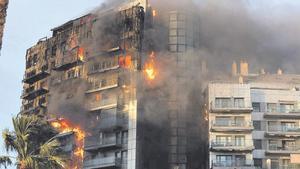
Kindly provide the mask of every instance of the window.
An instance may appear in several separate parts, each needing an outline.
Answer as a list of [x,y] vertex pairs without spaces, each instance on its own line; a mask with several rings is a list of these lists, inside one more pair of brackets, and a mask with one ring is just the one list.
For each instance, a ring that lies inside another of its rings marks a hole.
[[234,124],[237,126],[242,126],[242,127],[246,125],[245,122],[245,118],[243,117],[235,117],[234,120]]
[[260,131],[261,131],[261,121],[253,121],[253,125],[255,130]]
[[56,55],[57,48],[58,47],[54,46],[52,48],[52,54],[51,52],[52,56],[54,56]]
[[128,142],[128,131],[124,131],[123,133],[122,131],[122,144],[127,144]]
[[231,99],[229,98],[216,98],[215,101],[215,107],[218,108],[228,108],[231,106],[230,102],[231,104]]
[[216,136],[216,144],[219,145],[224,145],[225,146],[231,144],[232,140],[231,142],[232,138],[231,136]]
[[296,123],[294,122],[281,122],[281,127],[282,131],[287,131],[294,130],[296,127]]
[[262,163],[263,165],[262,160],[263,159],[258,159],[254,158],[254,166],[260,168],[262,168]]
[[275,103],[267,103],[267,112],[276,112],[277,110],[277,104]]
[[259,149],[258,150],[262,149],[262,140],[254,140],[254,145],[255,149]]
[[244,98],[234,98],[234,107],[238,108],[242,108],[245,107],[244,102]]
[[127,151],[122,151],[121,157],[123,165],[125,163],[127,163],[127,153],[128,155]]
[[280,104],[280,112],[284,113],[288,113],[290,111],[294,109],[294,105],[292,104]]
[[237,166],[245,166],[246,162],[246,158],[245,155],[236,155],[235,158],[235,162]]
[[254,102],[253,104],[252,102],[253,111],[256,112],[261,112],[261,110],[260,103],[256,102]]
[[232,166],[233,158],[231,155],[217,155],[216,157],[216,161],[218,165],[226,167],[228,167],[226,166],[230,167]]
[[236,136],[235,139],[235,145],[238,146],[245,146],[245,136]]
[[216,117],[216,120],[215,125],[218,126],[229,126],[230,125],[230,121],[231,121],[230,117]]

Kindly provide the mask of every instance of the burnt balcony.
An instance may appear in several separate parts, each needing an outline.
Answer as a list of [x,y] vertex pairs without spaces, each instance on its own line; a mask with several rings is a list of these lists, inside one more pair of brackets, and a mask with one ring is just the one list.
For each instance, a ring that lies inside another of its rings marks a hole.
[[36,72],[35,71],[30,73],[29,73],[25,75],[23,82],[28,84],[32,84],[36,82],[45,78],[51,74],[49,72],[45,70],[40,70],[42,71]]
[[39,88],[31,87],[29,88],[24,90],[22,95],[21,98],[27,100],[32,100],[37,97],[48,93],[49,92],[47,88],[43,87],[37,87]]
[[122,115],[112,115],[110,116],[105,116],[100,120],[99,124],[96,125],[98,126],[95,126],[96,129],[102,131],[112,131],[120,129],[127,129],[128,127],[128,119],[126,118],[120,116]]
[[58,59],[56,63],[56,65],[53,69],[53,70],[60,71],[64,71],[74,67],[78,65],[83,63],[83,61],[80,57],[72,55],[70,56],[66,56],[59,58]]
[[212,124],[211,129],[212,132],[251,132],[254,128],[252,124],[252,122],[248,122],[244,121],[243,122],[229,121],[212,121],[211,124]]
[[254,162],[250,160],[233,160],[221,161],[217,161],[217,160],[212,162],[213,169],[234,169],[232,168],[237,169],[256,169],[255,165],[254,167]]
[[275,144],[270,144],[268,147],[268,148],[265,152],[266,155],[276,155],[289,156],[291,154],[299,154],[300,152],[300,146],[292,145],[288,146],[287,144],[286,146]]
[[37,106],[33,106],[33,105],[29,107],[30,106],[24,105],[24,106],[21,111],[22,114],[31,115],[38,115],[42,113],[45,113],[46,107],[47,109],[46,104],[40,104]]
[[271,125],[273,126],[268,126],[265,135],[271,137],[300,137],[300,127],[298,126],[291,127],[280,125]]
[[212,101],[210,105],[211,113],[251,113],[253,109],[252,107],[247,107],[247,106],[243,104],[244,105],[237,105],[233,103],[230,103],[226,105],[221,105],[213,104],[213,103]]
[[90,102],[87,104],[87,109],[91,112],[97,111],[105,109],[109,109],[117,107],[117,103],[118,104],[116,99],[108,99],[106,100],[105,100]]
[[117,80],[115,81],[111,81],[113,82],[104,85],[102,84],[98,86],[92,85],[91,84],[86,92],[86,94],[88,94],[101,91],[105,90],[114,89],[119,87],[119,85],[117,81]]
[[211,141],[211,145],[210,147],[211,151],[218,152],[251,152],[253,149],[254,151],[253,140],[249,140],[239,141],[235,140],[237,141]]
[[88,159],[84,160],[83,168],[86,169],[103,169],[120,168],[122,163],[122,162],[121,158],[118,158],[113,156],[111,157],[96,157],[92,159]]
[[122,146],[121,141],[122,140],[118,140],[116,136],[114,135],[115,136],[105,137],[101,139],[100,136],[94,136],[86,137],[85,140],[84,148],[86,151],[90,151],[105,150],[109,149],[120,148]]

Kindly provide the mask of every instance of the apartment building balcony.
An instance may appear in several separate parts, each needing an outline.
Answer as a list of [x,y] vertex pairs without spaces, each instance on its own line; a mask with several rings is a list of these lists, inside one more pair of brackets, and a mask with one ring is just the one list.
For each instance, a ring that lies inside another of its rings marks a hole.
[[268,126],[265,135],[269,137],[300,137],[300,127],[296,126],[294,127],[290,127],[279,125],[275,125],[277,126]]
[[23,82],[28,84],[32,84],[36,82],[45,78],[51,74],[47,71],[45,70],[41,70],[37,72],[34,72],[36,71],[29,73],[27,73],[24,77]]
[[210,151],[217,152],[251,152],[253,149],[254,151],[253,140],[246,140],[244,141],[231,141],[226,142],[222,141],[211,141],[211,144]]
[[114,115],[107,117],[103,117],[100,121],[95,128],[96,129],[100,131],[112,131],[120,129],[127,129],[128,127],[128,119],[123,117],[120,116],[122,115]]
[[39,88],[31,87],[29,88],[24,90],[22,95],[21,98],[27,100],[32,100],[37,97],[48,93],[49,92],[47,88],[43,87],[37,87]]
[[258,169],[254,166],[254,162],[249,160],[233,161],[229,160],[227,161],[213,161],[212,164],[212,169]]
[[226,106],[222,105],[216,105],[212,103],[211,104],[211,113],[251,113],[253,109],[252,107],[248,107],[244,105],[227,104]]
[[46,104],[40,104],[37,106],[30,105],[32,104],[30,103],[25,105],[24,105],[21,110],[21,114],[31,115],[35,114],[33,115],[39,115],[41,112],[44,113],[47,107]]
[[120,68],[120,65],[112,65],[112,66],[104,68],[92,70],[89,70],[88,75],[90,75],[98,73],[102,73],[110,71],[117,70]]
[[103,100],[99,101],[89,102],[87,106],[87,109],[91,112],[97,111],[105,109],[109,109],[117,107],[118,103],[119,102],[115,99],[106,99],[108,100]]
[[211,124],[212,124],[211,129],[212,132],[251,132],[254,128],[252,124],[252,122],[242,122],[228,121],[224,122],[212,121]]
[[122,162],[121,158],[113,157],[95,157],[97,158],[89,159],[84,160],[83,164],[83,168],[86,169],[103,169],[120,168],[122,163]]
[[55,69],[54,67],[53,70],[60,71],[64,71],[76,66],[82,63],[83,63],[83,61],[80,57],[73,55],[68,55],[70,56],[66,56],[59,58],[58,59],[56,63]]
[[106,90],[118,88],[119,87],[118,83],[110,83],[112,84],[108,84],[104,86],[90,86],[88,90],[87,89],[86,94],[90,94],[92,93]]
[[282,110],[279,108],[273,111],[269,111],[264,113],[264,118],[279,119],[300,119],[300,109],[283,110]]
[[89,136],[91,137],[86,137],[85,140],[84,149],[87,151],[95,151],[105,149],[105,150],[109,149],[120,148],[122,146],[121,141],[122,140],[118,140],[116,136],[105,137],[101,139],[100,136]]
[[269,144],[267,151],[266,149],[265,154],[270,156],[272,155],[279,156],[277,155],[286,156],[290,156],[290,154],[300,154],[300,146],[284,146],[275,144],[271,144],[270,146]]

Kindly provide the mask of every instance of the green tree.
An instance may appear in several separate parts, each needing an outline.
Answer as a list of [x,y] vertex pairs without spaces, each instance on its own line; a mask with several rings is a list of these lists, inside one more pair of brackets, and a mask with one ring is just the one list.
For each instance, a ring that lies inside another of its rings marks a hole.
[[16,157],[4,156],[0,157],[0,166],[6,167],[13,164],[12,161],[16,161],[17,168],[22,169],[55,169],[64,168],[65,164],[65,159],[60,149],[60,145],[58,141],[54,137],[57,133],[48,123],[48,122],[42,119],[35,116],[25,116],[21,115],[12,119],[14,131],[4,130],[2,134],[4,141],[5,148],[8,153],[14,152],[18,155]]

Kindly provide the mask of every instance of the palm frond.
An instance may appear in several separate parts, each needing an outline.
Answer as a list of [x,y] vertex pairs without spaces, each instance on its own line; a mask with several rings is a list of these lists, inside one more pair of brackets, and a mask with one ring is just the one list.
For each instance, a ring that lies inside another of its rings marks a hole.
[[4,141],[4,145],[7,152],[11,151],[15,151],[17,147],[16,142],[15,144],[16,136],[15,137],[14,133],[11,132],[7,129],[5,129],[2,133],[2,137]]
[[12,165],[12,163],[11,159],[7,156],[0,156],[0,166],[4,166],[6,168],[10,165]]

